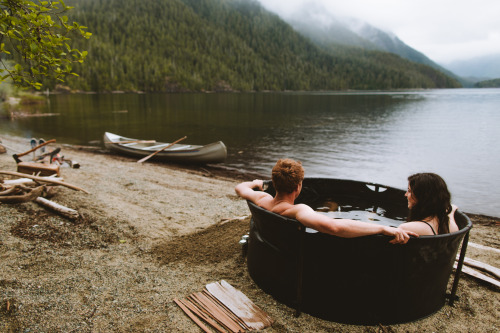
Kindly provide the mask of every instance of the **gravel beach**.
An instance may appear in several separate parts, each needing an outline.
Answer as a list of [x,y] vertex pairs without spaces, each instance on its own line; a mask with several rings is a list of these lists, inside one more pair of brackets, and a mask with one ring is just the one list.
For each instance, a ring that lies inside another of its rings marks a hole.
[[[188,167],[148,161],[139,165],[134,159],[111,154],[100,149],[70,146],[58,142],[50,148],[61,147],[61,155],[80,164],[80,168],[61,167],[61,175],[67,183],[81,187],[91,194],[57,186],[51,200],[76,210],[82,215],[78,220],[71,221],[32,202],[17,204],[0,204],[0,332],[202,332],[173,301],[203,289],[206,284],[224,279],[245,294],[275,320],[275,324],[264,332],[498,332],[500,328],[500,298],[498,289],[467,276],[462,276],[458,290],[459,299],[453,307],[446,305],[434,315],[411,323],[387,326],[354,326],[325,321],[303,313],[299,318],[294,317],[294,310],[278,302],[258,288],[248,274],[238,241],[248,230],[250,217],[246,203],[235,195],[234,187],[239,181],[255,179],[255,175],[246,175],[215,167]],[[471,234],[472,242],[500,249],[499,218],[468,214],[474,224]],[[0,170],[16,172],[16,164],[11,155],[29,150],[29,139],[3,135],[1,139],[8,152],[0,155]],[[467,252],[468,256],[500,268],[500,255],[470,247]]]

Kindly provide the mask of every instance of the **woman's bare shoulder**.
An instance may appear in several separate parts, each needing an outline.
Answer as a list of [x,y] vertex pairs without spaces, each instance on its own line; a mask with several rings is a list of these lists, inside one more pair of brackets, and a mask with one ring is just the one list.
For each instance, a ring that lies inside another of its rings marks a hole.
[[420,235],[433,235],[433,233],[429,226],[422,222],[418,221],[414,221],[410,222],[406,222],[399,225],[399,228],[408,231],[412,231]]

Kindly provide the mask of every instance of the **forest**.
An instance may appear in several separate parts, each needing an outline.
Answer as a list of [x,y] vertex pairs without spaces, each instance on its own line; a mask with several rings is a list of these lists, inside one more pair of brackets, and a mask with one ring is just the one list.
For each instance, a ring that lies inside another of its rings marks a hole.
[[500,88],[500,77],[499,79],[495,79],[483,81],[478,82],[474,84],[474,87],[477,88]]
[[[76,7],[68,13],[69,18],[87,27],[92,36],[89,40],[77,39],[72,40],[72,47],[89,52],[84,64],[75,65],[73,69],[80,76],[68,78],[63,84],[74,90],[103,92],[116,91],[171,92],[244,91],[379,90],[421,88],[452,88],[461,86],[459,82],[443,73],[426,65],[415,63],[390,53],[345,46],[322,48],[309,39],[301,35],[276,15],[266,10],[255,0],[67,0],[67,4]],[[48,81],[44,85],[52,89],[60,82]]]

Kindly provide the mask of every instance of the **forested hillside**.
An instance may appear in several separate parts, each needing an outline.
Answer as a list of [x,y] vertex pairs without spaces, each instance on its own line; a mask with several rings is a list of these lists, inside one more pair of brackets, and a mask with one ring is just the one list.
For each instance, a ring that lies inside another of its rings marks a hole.
[[81,76],[66,82],[71,88],[91,91],[219,91],[224,90],[253,91],[369,89],[430,88],[458,87],[459,83],[438,71],[424,65],[414,63],[389,53],[345,47],[327,51],[318,47],[305,37],[301,36],[276,15],[267,11],[255,0],[69,0],[65,2],[76,7],[70,13],[70,18],[86,26],[93,35],[89,41],[78,40],[72,46],[90,52],[84,64],[74,69]]
[[479,88],[500,88],[500,78],[498,79],[488,80],[475,83],[474,87]]

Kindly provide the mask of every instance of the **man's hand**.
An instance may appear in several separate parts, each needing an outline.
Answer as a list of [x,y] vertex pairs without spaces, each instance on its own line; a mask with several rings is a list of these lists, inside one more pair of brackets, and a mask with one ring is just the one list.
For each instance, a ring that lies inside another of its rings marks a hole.
[[264,197],[272,197],[267,193],[262,191],[263,187],[263,180],[254,179],[256,180],[244,182],[239,184],[235,187],[235,191],[237,195],[247,200],[249,200],[258,205],[258,201]]
[[418,237],[419,235],[418,234],[414,232],[401,229],[400,228],[384,227],[384,229],[383,234],[386,235],[390,236],[394,236],[394,239],[391,240],[390,243],[395,244],[406,244],[410,238],[410,236],[414,236]]
[[254,189],[257,188],[257,189],[262,191],[263,189],[263,180],[256,179],[251,182],[254,184]]

